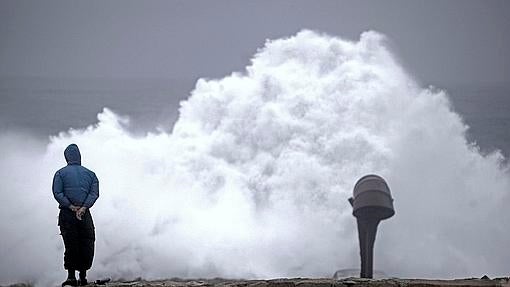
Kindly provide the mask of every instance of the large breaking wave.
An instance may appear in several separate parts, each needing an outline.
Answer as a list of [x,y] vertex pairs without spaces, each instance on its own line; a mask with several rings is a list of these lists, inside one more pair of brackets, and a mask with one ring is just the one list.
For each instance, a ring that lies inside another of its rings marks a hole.
[[0,183],[3,207],[0,211],[2,235],[0,273],[3,282],[30,281],[43,285],[52,284],[63,278],[62,265],[63,248],[56,224],[57,205],[51,194],[51,181],[54,171],[64,164],[63,150],[69,143],[77,143],[82,151],[84,165],[94,170],[99,176],[101,195],[92,212],[97,230],[96,255],[91,276],[111,276],[115,278],[210,277],[216,276],[253,278],[291,276],[330,276],[337,269],[358,267],[359,261],[355,223],[347,199],[357,178],[368,173],[378,173],[387,179],[395,199],[396,216],[381,225],[375,247],[375,267],[391,276],[414,277],[453,277],[506,274],[510,265],[510,239],[508,203],[510,199],[510,183],[507,166],[499,152],[482,155],[475,144],[467,142],[465,135],[467,127],[452,109],[445,92],[420,86],[400,65],[385,44],[385,37],[375,32],[365,32],[357,43],[310,31],[303,31],[292,37],[269,41],[260,49],[244,72],[235,73],[222,79],[200,79],[188,100],[181,103],[180,116],[171,133],[152,133],[142,137],[134,137],[124,127],[128,120],[106,109],[98,115],[98,123],[83,130],[71,130],[53,137],[43,153],[37,143],[9,134],[0,135],[0,143],[4,151],[0,165],[4,178]]

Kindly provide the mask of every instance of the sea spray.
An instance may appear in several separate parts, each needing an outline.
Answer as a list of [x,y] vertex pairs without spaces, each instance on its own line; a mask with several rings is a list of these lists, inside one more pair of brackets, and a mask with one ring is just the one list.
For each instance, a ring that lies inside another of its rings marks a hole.
[[98,116],[98,123],[83,130],[71,130],[53,137],[44,154],[37,154],[27,141],[15,145],[9,135],[2,135],[0,144],[8,156],[0,161],[2,173],[8,175],[0,183],[1,193],[8,203],[0,210],[2,235],[0,283],[30,280],[42,285],[53,284],[62,278],[62,247],[56,224],[57,205],[50,194],[51,179],[55,170],[64,164],[62,152],[69,143],[78,143],[83,155],[83,164],[96,172],[100,181],[100,197],[92,211],[97,230],[96,256],[90,276],[111,276],[115,278],[214,277],[262,278],[296,276],[331,276],[335,270],[358,267],[359,261],[355,223],[347,200],[357,179],[366,173],[377,173],[387,179],[395,199],[396,215],[378,234],[374,266],[392,276],[441,278],[505,274],[510,263],[510,230],[504,226],[510,221],[510,215],[504,202],[510,199],[510,177],[500,152],[483,155],[465,137],[466,126],[452,110],[445,92],[421,87],[402,68],[385,44],[385,36],[375,32],[366,32],[355,42],[305,30],[292,37],[269,41],[255,55],[246,70],[220,79],[200,79],[188,99],[181,103],[180,115],[171,133],[151,133],[141,137],[131,135],[124,126],[129,122],[106,108]]

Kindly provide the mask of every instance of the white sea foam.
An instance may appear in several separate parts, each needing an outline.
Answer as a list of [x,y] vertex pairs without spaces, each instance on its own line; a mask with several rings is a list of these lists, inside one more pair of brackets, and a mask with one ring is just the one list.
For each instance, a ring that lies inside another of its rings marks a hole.
[[357,43],[309,31],[303,31],[292,37],[269,41],[253,58],[246,70],[217,80],[200,79],[188,100],[181,103],[180,116],[171,133],[148,134],[142,137],[134,137],[123,127],[127,120],[106,109],[98,115],[98,123],[84,130],[70,130],[52,138],[44,153],[39,151],[41,145],[9,133],[0,136],[0,145],[4,152],[0,164],[3,177],[0,186],[3,207],[0,211],[2,238],[0,249],[0,283],[31,280],[41,285],[54,284],[63,278],[62,265],[63,248],[56,224],[56,204],[51,195],[51,182],[54,171],[64,164],[63,151],[69,143],[77,143],[82,151],[83,164],[96,172],[99,178],[101,195],[93,210],[97,236],[95,261],[90,277],[111,276],[115,278],[208,277],[212,276],[253,278],[291,276],[331,276],[336,269],[357,267],[359,263],[357,234],[348,199],[357,178],[368,173],[378,173],[387,180],[395,198],[396,215],[380,225],[375,251],[375,267],[391,276],[443,278],[505,274],[510,263],[510,239],[508,203],[510,199],[509,171],[499,152],[483,155],[465,137],[466,126],[452,110],[445,92],[421,87],[402,68],[385,44],[385,37],[375,32],[365,32]]

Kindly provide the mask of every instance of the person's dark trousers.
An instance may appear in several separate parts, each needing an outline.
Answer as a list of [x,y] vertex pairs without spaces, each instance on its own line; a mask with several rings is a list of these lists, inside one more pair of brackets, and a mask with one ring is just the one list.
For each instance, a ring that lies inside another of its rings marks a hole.
[[359,239],[360,249],[361,267],[360,278],[373,278],[373,253],[376,236],[377,229],[380,219],[370,218],[357,218],[357,222]]
[[59,225],[65,248],[64,257],[64,269],[70,270],[87,271],[92,265],[94,254],[94,249],[95,233],[93,221],[89,210],[84,214],[81,221],[77,219],[74,212],[68,209],[61,209],[59,215]]

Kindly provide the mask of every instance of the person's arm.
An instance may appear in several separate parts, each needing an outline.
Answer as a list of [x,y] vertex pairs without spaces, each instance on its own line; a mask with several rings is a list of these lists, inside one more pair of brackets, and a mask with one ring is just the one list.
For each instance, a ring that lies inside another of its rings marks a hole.
[[83,207],[90,208],[94,205],[95,201],[98,199],[99,195],[99,184],[97,176],[93,172],[93,177],[92,184],[91,184],[89,192],[82,205]]
[[52,187],[52,189],[54,197],[61,206],[73,209],[74,207],[68,198],[65,196],[63,188],[63,182],[59,172],[56,172],[54,176]]

